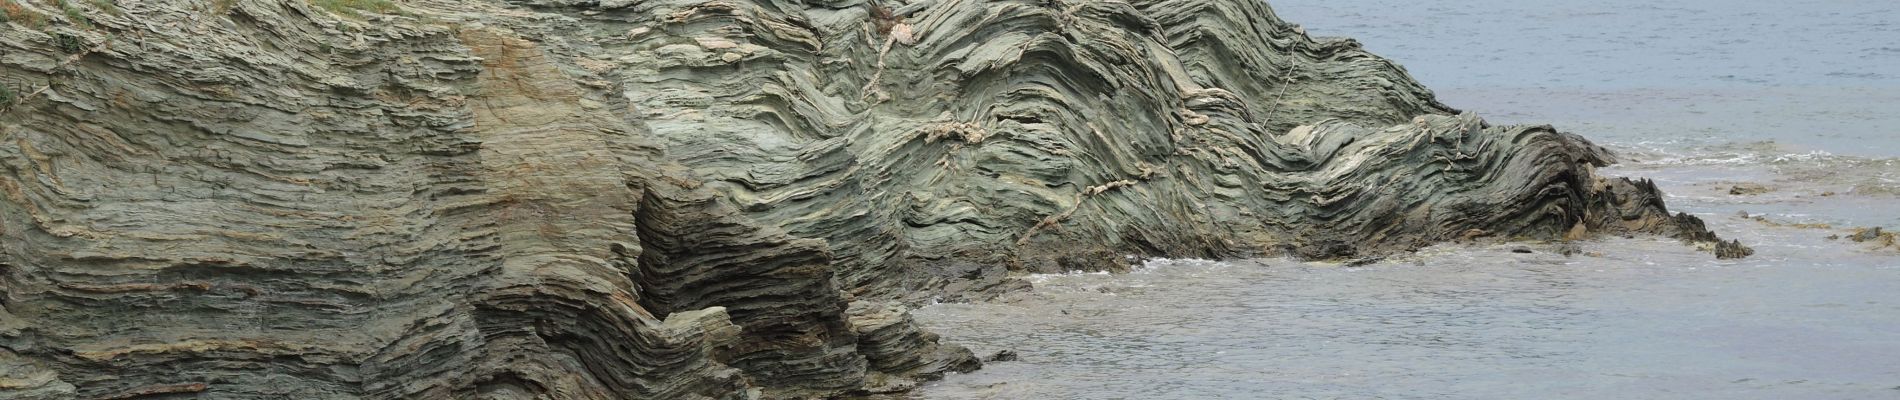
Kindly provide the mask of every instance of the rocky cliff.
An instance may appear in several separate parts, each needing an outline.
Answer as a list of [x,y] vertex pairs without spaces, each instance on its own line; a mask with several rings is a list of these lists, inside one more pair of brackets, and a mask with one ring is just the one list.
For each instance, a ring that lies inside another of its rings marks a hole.
[[0,0],[0,277],[0,398],[711,398],[798,398],[903,390],[917,381],[977,367],[973,355],[913,326],[902,305],[920,299],[977,297],[1026,286],[1016,276],[1027,272],[1118,268],[1130,257],[1295,257],[1356,260],[1452,240],[1576,239],[1595,234],[1659,233],[1706,245],[1723,257],[1746,256],[1747,248],[1715,238],[1693,217],[1667,213],[1653,184],[1595,175],[1612,157],[1600,147],[1546,126],[1494,126],[1440,104],[1400,68],[1345,39],[1313,39],[1254,0],[1011,1],[705,0]]

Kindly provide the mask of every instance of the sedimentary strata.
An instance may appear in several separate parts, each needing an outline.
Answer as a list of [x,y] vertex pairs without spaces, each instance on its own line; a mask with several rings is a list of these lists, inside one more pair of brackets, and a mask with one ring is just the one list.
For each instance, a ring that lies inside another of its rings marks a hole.
[[1653,183],[1595,176],[1611,156],[1583,139],[1543,126],[1493,126],[1441,104],[1397,66],[1345,39],[1313,39],[1252,0],[1014,1],[932,0],[875,4],[856,0],[454,1],[189,0],[124,2],[0,0],[0,85],[0,312],[0,398],[131,398],[172,394],[216,398],[794,398],[905,389],[919,380],[976,367],[973,355],[914,327],[901,301],[976,295],[1024,287],[1021,272],[1116,268],[1130,256],[1363,258],[1449,240],[1574,239],[1605,233],[1664,234],[1711,245],[1722,257],[1745,255],[1747,248],[1715,238],[1694,217],[1668,214]]

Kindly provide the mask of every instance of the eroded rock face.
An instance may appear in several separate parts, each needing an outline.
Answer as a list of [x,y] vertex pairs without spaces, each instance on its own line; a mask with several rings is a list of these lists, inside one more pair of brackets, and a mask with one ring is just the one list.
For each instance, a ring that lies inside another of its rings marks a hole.
[[919,295],[952,297],[1010,287],[993,270],[1117,269],[1128,255],[1228,257],[1284,254],[1313,258],[1354,258],[1456,238],[1553,238],[1568,234],[1650,232],[1714,242],[1693,218],[1680,224],[1664,210],[1650,184],[1599,179],[1592,170],[1611,161],[1605,150],[1548,127],[1496,127],[1440,104],[1400,68],[1344,39],[1315,39],[1277,19],[1262,2],[1234,0],[1008,2],[944,0],[880,6],[850,2],[824,7],[742,2],[684,3],[650,2],[618,8],[604,5],[578,23],[581,31],[607,30],[590,43],[606,79],[676,157],[758,220],[777,221],[795,236],[827,239],[845,288],[863,296]]
[[1653,184],[1595,176],[1610,155],[1580,138],[1540,126],[1498,127],[1440,104],[1398,67],[1343,39],[1312,39],[1252,0],[1006,1],[939,0],[877,5],[851,0],[407,1],[396,15],[318,8],[299,0],[127,1],[110,10],[72,1],[73,13],[40,2],[11,0],[39,22],[9,17],[0,38],[0,204],[0,398],[120,398],[168,394],[229,398],[790,398],[895,390],[978,363],[972,355],[912,326],[901,300],[974,297],[1027,286],[1012,276],[1031,271],[1117,268],[1128,256],[1360,258],[1447,240],[1584,237],[1602,233],[1664,233],[1744,256],[1740,244],[1722,243],[1693,217],[1667,214]]

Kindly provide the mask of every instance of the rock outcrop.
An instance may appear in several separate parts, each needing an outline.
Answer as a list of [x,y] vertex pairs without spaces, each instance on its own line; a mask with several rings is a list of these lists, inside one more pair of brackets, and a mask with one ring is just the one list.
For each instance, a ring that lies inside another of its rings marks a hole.
[[1543,126],[1496,127],[1439,103],[1399,67],[1344,39],[1312,39],[1254,0],[1011,1],[926,0],[877,4],[854,0],[189,0],[143,1],[0,0],[0,255],[0,398],[133,398],[171,394],[215,398],[797,398],[905,389],[919,380],[976,367],[974,355],[917,329],[898,304],[905,300],[975,296],[1023,287],[1021,272],[1116,268],[1130,256],[1359,258],[1451,240],[1583,237],[1603,233],[1658,233],[1710,245],[1724,256],[1745,255],[1746,247],[1720,241],[1692,216],[1668,214],[1653,183],[1596,176],[1611,156],[1581,138]]

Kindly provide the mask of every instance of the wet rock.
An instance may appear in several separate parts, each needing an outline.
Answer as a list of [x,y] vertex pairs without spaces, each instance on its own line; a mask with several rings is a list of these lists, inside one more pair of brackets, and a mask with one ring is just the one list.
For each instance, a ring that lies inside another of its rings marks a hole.
[[1756,183],[1742,183],[1731,186],[1728,192],[1730,195],[1745,196],[1750,196],[1763,194],[1771,192],[1772,189],[1764,185]]
[[1722,242],[1718,241],[1715,245],[1714,252],[1718,259],[1738,259],[1747,257],[1754,254],[1753,249],[1743,245],[1738,241],[1734,241]]
[[1583,253],[1582,245],[1572,242],[1565,242],[1557,244],[1556,252],[1564,256],[1568,257]]
[[1805,229],[1832,229],[1833,225],[1825,223],[1803,222],[1784,222],[1769,219],[1767,215],[1753,215],[1751,216],[1744,216],[1745,218],[1762,224],[1767,226],[1778,227],[1789,227]]
[[1355,257],[1346,259],[1342,262],[1345,267],[1361,267],[1376,264],[1385,260],[1386,256],[1370,256],[1366,257]]
[[1860,229],[1848,237],[1851,240],[1855,242],[1869,242],[1878,240],[1885,234],[1882,228],[1878,227]]
[[921,329],[904,308],[896,303],[860,301],[850,304],[849,319],[852,329],[859,336],[858,349],[868,361],[871,369],[870,384],[865,386],[864,391],[876,393],[909,390],[921,380],[936,379],[949,372],[968,372],[980,368],[982,362],[969,350],[960,346],[939,343],[937,335]]
[[1512,253],[1525,254],[1531,254],[1535,252],[1528,247],[1518,246],[1519,247],[1514,247],[1510,250]]
[[1004,349],[1006,350],[1000,350],[984,358],[985,362],[1001,362],[1018,361],[1020,357],[1016,351]]
[[1900,235],[1893,232],[1886,231],[1878,226],[1871,228],[1865,228],[1856,230],[1853,234],[1849,235],[1848,239],[1858,243],[1863,243],[1870,244],[1876,248],[1891,248],[1900,249]]

